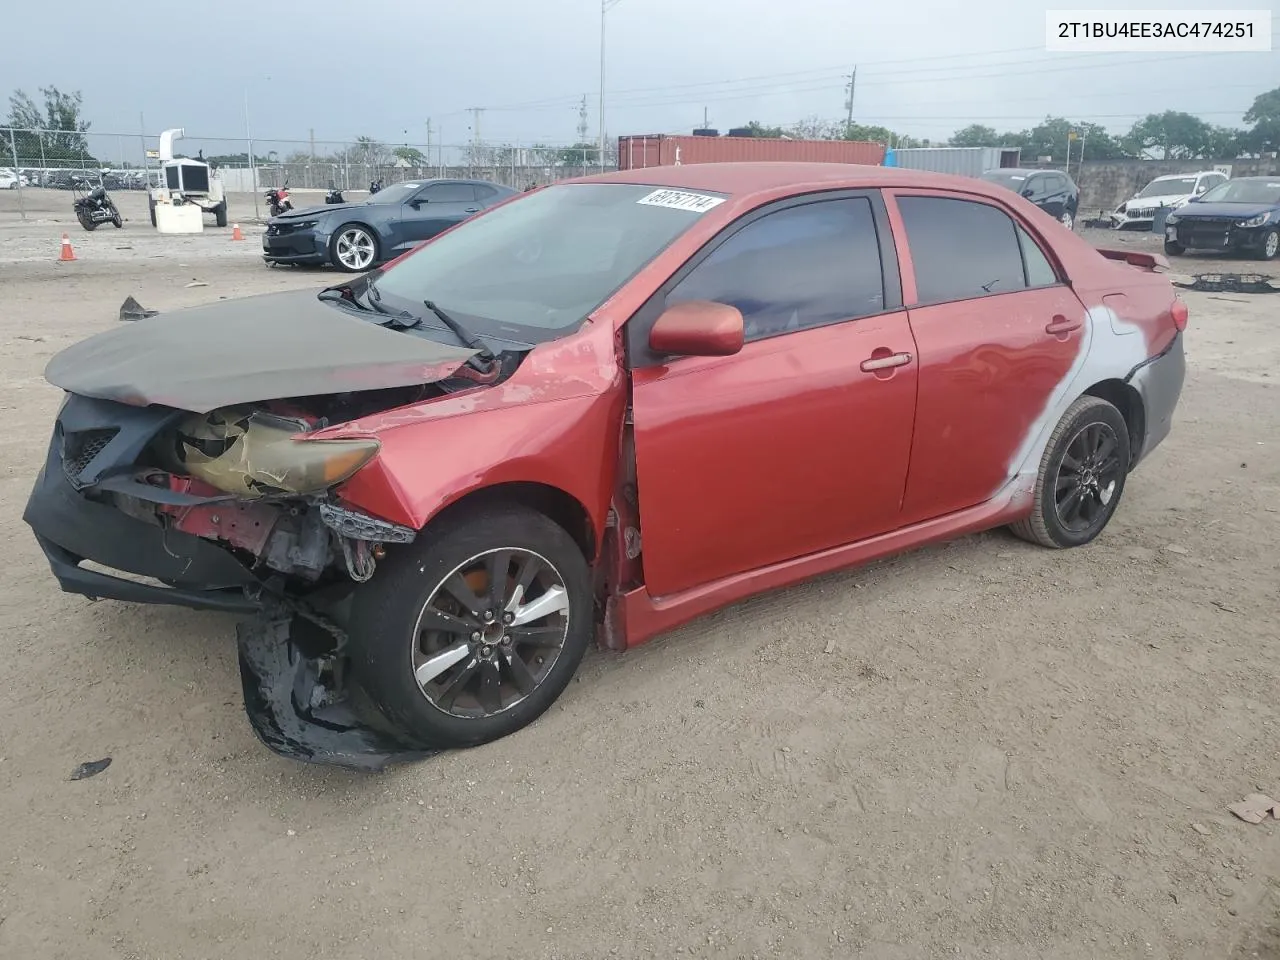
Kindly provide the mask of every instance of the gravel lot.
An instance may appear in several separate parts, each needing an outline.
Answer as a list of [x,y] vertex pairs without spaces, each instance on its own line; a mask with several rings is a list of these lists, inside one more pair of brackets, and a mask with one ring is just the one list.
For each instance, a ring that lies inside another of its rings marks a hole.
[[[27,191],[28,222],[18,221],[16,195],[0,195],[0,436],[0,522],[12,549],[0,608],[0,920],[0,957],[135,960],[193,958],[614,957],[1119,958],[1280,958],[1280,821],[1247,826],[1225,810],[1254,789],[1280,795],[1280,546],[1280,296],[1190,294],[1189,377],[1172,436],[1131,479],[1118,517],[1093,547],[1059,554],[1037,549],[997,531],[749,601],[623,656],[593,651],[560,704],[529,729],[495,744],[369,778],[292,764],[258,745],[243,714],[230,617],[81,599],[60,593],[20,516],[60,397],[40,376],[52,353],[113,324],[125,295],[160,309],[331,281],[332,273],[263,267],[249,197],[232,198],[247,241],[213,228],[197,238],[159,238],[148,224],[142,195],[117,193],[127,225],[84,233],[71,218],[69,193]],[[111,767],[91,780],[67,781],[76,764],[111,756]],[[79,262],[55,263],[62,231],[69,231]],[[1154,245],[1154,238],[1099,233],[1098,239]],[[1187,273],[1226,265],[1186,259]]]

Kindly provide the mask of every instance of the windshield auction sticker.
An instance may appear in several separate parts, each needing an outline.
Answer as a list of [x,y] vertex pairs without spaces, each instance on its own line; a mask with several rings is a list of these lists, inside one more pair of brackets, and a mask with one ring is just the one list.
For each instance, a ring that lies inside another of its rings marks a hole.
[[1272,48],[1272,11],[1264,9],[1250,10],[1166,10],[1145,9],[1141,10],[1050,10],[1046,12],[1046,48],[1050,51],[1096,52],[1270,52]]
[[724,202],[724,198],[670,189],[660,189],[654,191],[636,202],[640,204],[664,207],[698,213],[703,213]]

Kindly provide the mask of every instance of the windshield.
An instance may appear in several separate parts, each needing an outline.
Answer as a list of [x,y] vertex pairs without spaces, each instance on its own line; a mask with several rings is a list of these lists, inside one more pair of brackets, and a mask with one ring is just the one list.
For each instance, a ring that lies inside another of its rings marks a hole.
[[1195,191],[1196,177],[1189,178],[1159,179],[1147,185],[1138,195],[1140,197],[1191,195]]
[[1280,204],[1280,179],[1273,180],[1269,179],[1249,180],[1241,179],[1229,181],[1207,192],[1200,198],[1200,202],[1214,202],[1268,204]]
[[371,195],[368,202],[375,204],[399,204],[407,200],[415,193],[425,185],[420,181],[413,181],[390,185]]
[[991,183],[995,183],[1015,191],[1021,190],[1027,178],[1025,174],[1000,171],[989,171],[982,174],[981,179]]
[[[514,339],[541,341],[579,325],[603,301],[724,197],[631,184],[581,183],[554,186],[524,195],[446,233],[386,271],[376,282],[377,292],[393,306],[420,316],[426,313],[422,301],[429,299],[451,315],[517,328],[509,331]],[[480,332],[502,335],[480,323]]]

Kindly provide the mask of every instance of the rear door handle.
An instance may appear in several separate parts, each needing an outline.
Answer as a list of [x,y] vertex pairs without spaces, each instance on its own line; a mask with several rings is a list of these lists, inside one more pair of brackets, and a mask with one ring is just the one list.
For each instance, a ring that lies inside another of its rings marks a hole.
[[913,358],[910,353],[896,353],[884,355],[874,356],[865,360],[860,364],[860,368],[863,372],[872,373],[909,364]]
[[1079,329],[1082,325],[1082,321],[1078,319],[1069,319],[1060,315],[1053,317],[1050,323],[1046,325],[1045,330],[1046,333],[1057,336],[1063,336],[1075,330]]
[[478,212],[480,208],[476,207],[470,207],[465,209],[464,213],[465,212],[471,213]]

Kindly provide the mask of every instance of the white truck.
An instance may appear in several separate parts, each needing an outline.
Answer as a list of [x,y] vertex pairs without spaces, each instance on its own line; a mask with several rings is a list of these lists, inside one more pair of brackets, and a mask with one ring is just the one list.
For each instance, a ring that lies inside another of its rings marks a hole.
[[186,136],[184,128],[171,128],[161,132],[159,150],[161,166],[159,186],[149,188],[148,200],[151,222],[156,226],[156,204],[194,204],[207,214],[213,214],[218,227],[227,227],[228,219],[227,202],[221,175],[202,159],[175,158],[173,154],[173,142]]

